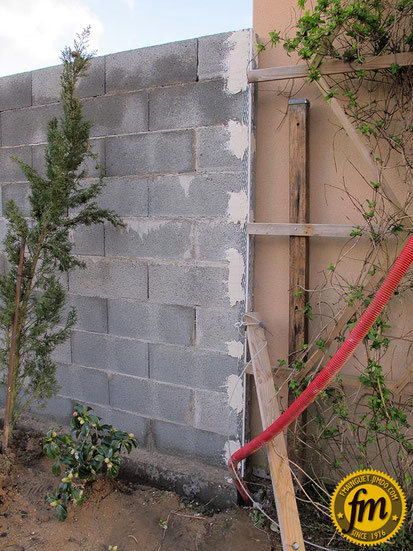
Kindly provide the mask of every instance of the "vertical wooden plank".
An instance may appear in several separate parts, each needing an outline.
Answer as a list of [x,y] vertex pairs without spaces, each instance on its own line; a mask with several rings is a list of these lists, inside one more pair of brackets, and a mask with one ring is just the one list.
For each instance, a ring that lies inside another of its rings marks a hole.
[[[303,551],[305,547],[298,513],[291,472],[288,459],[284,434],[280,434],[270,442],[267,448],[268,458],[278,519],[280,526],[281,538],[284,551]],[[280,409],[275,389],[264,330],[260,325],[247,325],[247,337],[255,381],[263,430],[267,429],[280,415]],[[247,323],[256,323],[256,319],[261,320],[260,313],[246,314],[245,319]]]
[[[308,148],[308,121],[309,101],[305,99],[291,99],[289,105],[289,223],[309,223]],[[305,306],[308,301],[308,276],[309,238],[302,236],[290,236],[289,241],[289,365],[293,364],[296,359],[296,355],[308,341],[308,327],[307,318],[304,312]],[[288,453],[291,460],[300,464],[300,454],[296,452],[297,446],[296,432],[299,424],[295,423],[288,432]],[[294,401],[295,397],[291,392],[289,398],[289,404]],[[303,474],[297,473],[301,480]]]

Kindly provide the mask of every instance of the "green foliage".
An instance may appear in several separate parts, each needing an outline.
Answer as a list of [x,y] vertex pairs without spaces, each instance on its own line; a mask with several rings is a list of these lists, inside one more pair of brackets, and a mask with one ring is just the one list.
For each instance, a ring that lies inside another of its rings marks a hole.
[[108,222],[118,227],[123,224],[115,212],[100,208],[95,201],[103,187],[103,175],[90,185],[83,179],[88,175],[84,163],[89,159],[96,164],[96,156],[92,151],[89,139],[91,123],[83,119],[81,101],[75,96],[76,86],[80,78],[85,77],[93,54],[87,52],[89,29],[85,29],[72,48],[65,48],[62,53],[61,97],[63,116],[59,119],[54,118],[48,124],[47,143],[45,151],[45,176],[40,175],[36,170],[19,159],[15,159],[30,187],[29,199],[31,210],[29,219],[24,218],[18,207],[12,200],[6,206],[8,229],[4,244],[10,271],[0,277],[0,337],[3,344],[0,354],[0,373],[3,379],[9,363],[13,319],[15,314],[15,303],[17,276],[20,248],[24,247],[24,258],[15,355],[15,378],[12,393],[12,423],[32,401],[44,402],[56,392],[55,365],[51,358],[52,353],[58,345],[66,341],[76,320],[76,314],[73,309],[64,317],[65,292],[58,274],[72,269],[84,267],[84,263],[72,253],[71,231],[82,225]]
[[265,517],[262,512],[257,509],[253,509],[249,512],[249,516],[251,520],[255,527],[262,528],[265,522]]
[[64,474],[54,494],[46,496],[46,501],[52,506],[56,508],[56,515],[59,520],[64,521],[68,513],[67,508],[70,501],[79,506],[85,499],[84,487],[87,482],[94,480],[101,475],[116,479],[119,473],[122,452],[130,453],[138,444],[133,434],[128,434],[107,424],[101,424],[101,418],[93,414],[90,407],[77,404],[71,422],[72,429],[71,434],[58,434],[53,430],[49,431],[43,441],[43,451],[49,458],[54,460],[52,467],[52,473],[57,477]]

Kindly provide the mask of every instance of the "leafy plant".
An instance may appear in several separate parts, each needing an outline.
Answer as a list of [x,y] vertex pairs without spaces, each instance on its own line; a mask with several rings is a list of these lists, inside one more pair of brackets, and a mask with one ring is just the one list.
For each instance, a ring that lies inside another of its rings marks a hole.
[[128,434],[107,424],[101,424],[101,418],[93,414],[90,407],[77,404],[71,422],[72,429],[71,434],[58,434],[53,430],[49,431],[43,441],[43,450],[48,457],[55,460],[52,466],[52,473],[56,476],[64,475],[54,494],[46,496],[47,503],[56,508],[56,517],[62,521],[66,519],[68,513],[67,508],[70,501],[79,506],[85,498],[84,489],[86,483],[93,480],[102,475],[111,478],[116,478],[119,473],[122,452],[130,453],[139,444],[132,433]]
[[25,218],[14,201],[9,201],[6,206],[8,229],[4,242],[9,268],[8,273],[0,277],[0,337],[2,344],[0,352],[0,372],[8,370],[8,390],[3,449],[7,449],[9,434],[17,418],[32,401],[43,402],[56,393],[55,365],[50,356],[57,346],[67,340],[77,316],[73,308],[64,320],[62,312],[65,302],[65,292],[59,275],[71,269],[85,267],[84,263],[72,253],[71,232],[79,226],[107,222],[115,226],[123,225],[116,212],[100,208],[95,201],[103,187],[103,174],[91,184],[84,180],[87,174],[85,162],[89,159],[96,164],[96,156],[93,152],[89,139],[91,124],[83,119],[81,101],[74,95],[80,78],[85,77],[93,54],[87,51],[89,29],[85,29],[72,48],[67,47],[62,51],[61,99],[63,114],[60,119],[53,118],[48,124],[47,144],[45,150],[45,176],[41,175],[29,165],[15,158],[30,186],[29,200],[31,208],[29,219]]

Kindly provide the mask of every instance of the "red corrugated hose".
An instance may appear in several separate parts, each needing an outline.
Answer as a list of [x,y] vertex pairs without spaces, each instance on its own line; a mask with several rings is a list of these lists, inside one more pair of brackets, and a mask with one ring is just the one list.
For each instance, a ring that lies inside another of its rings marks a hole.
[[379,290],[347,338],[322,370],[302,393],[284,412],[276,421],[260,434],[233,454],[228,463],[229,470],[238,490],[245,501],[250,501],[245,484],[238,472],[238,463],[261,448],[288,427],[317,397],[348,360],[356,348],[361,342],[393,294],[413,260],[413,236],[411,236],[390,270]]

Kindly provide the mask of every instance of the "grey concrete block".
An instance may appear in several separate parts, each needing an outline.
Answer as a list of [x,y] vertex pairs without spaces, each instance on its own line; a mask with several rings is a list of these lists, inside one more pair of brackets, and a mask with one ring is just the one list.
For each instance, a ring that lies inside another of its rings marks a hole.
[[147,441],[147,437],[150,429],[150,419],[148,418],[137,415],[131,412],[121,410],[110,407],[99,407],[98,414],[104,422],[109,424],[120,430],[125,431],[129,433],[133,433],[138,442],[139,447],[144,447]]
[[193,424],[193,403],[194,395],[193,390],[182,386],[164,384],[154,381],[119,375],[113,375],[110,380],[110,395],[111,405],[118,408],[153,417],[184,424]]
[[251,54],[250,49],[251,31],[247,29],[233,32],[219,34],[198,38],[199,47],[198,54],[199,63],[198,68],[198,76],[200,80],[221,77],[228,78],[229,89],[235,94],[238,90],[239,83],[246,87],[246,72],[249,66]]
[[110,377],[110,405],[117,408],[139,414],[147,415],[150,410],[150,381],[145,378],[140,378],[115,374]]
[[229,41],[233,33],[222,33],[198,38],[198,76],[200,80],[221,77],[225,77],[228,72],[228,57],[231,49],[231,45]]
[[160,130],[201,126],[207,126],[226,123],[230,120],[242,120],[243,96],[239,94],[232,96],[225,92],[224,81],[219,80],[200,83],[195,83],[155,89],[149,92],[149,130]]
[[148,377],[148,344],[143,342],[131,339],[107,335],[86,332],[72,331],[71,339],[72,347],[73,362],[77,364],[140,377]]
[[248,146],[248,136],[246,127],[236,124],[231,125],[202,128],[197,130],[197,171],[201,172],[216,171],[242,171],[242,160]]
[[122,177],[124,178],[104,178],[105,186],[97,201],[102,208],[113,210],[123,217],[136,217],[147,216],[148,212],[148,180],[145,178]]
[[181,131],[152,133],[106,138],[106,176],[118,176],[139,174],[158,173],[188,172],[193,170],[193,157],[192,152],[193,134],[192,130]]
[[0,182],[21,182],[25,181],[25,176],[16,162],[12,160],[12,157],[16,157],[31,167],[32,161],[31,146],[20,147],[0,148]]
[[86,120],[92,121],[91,136],[93,137],[142,132],[148,130],[148,100],[146,91],[103,96],[93,98],[85,99],[83,103],[83,113]]
[[68,294],[65,309],[66,314],[72,306],[76,308],[77,314],[77,321],[74,328],[101,333],[107,333],[108,329],[108,316],[107,299],[98,297],[88,297],[70,294]]
[[192,388],[200,388],[218,391],[224,388],[227,382],[229,376],[238,373],[238,360],[225,354],[200,350],[190,347],[182,347],[160,344],[149,344],[150,366],[150,377],[155,380],[185,385]]
[[204,266],[161,266],[149,266],[149,296],[150,300],[171,304],[211,306],[229,306],[228,289],[227,283],[228,277],[228,272],[227,268]]
[[43,407],[35,403],[31,406],[30,411],[35,413],[41,417],[44,417],[50,423],[50,427],[55,426],[57,422],[65,425],[69,425],[76,405],[78,400],[59,394],[47,400]]
[[202,175],[188,174],[155,177],[149,184],[149,215],[154,216],[215,217],[226,217],[230,192],[240,190],[242,186],[241,174],[208,174]]
[[237,342],[241,340],[237,329],[234,324],[242,320],[242,314],[239,309],[235,307],[231,309],[217,309],[198,307],[196,310],[196,345],[197,347],[223,351],[228,353],[229,349],[228,343]]
[[94,369],[72,365],[62,364],[57,365],[56,375],[57,381],[60,386],[60,394],[79,400],[99,404],[109,404],[109,393],[108,378],[106,373],[102,371]]
[[199,429],[205,430],[231,437],[236,436],[237,432],[238,418],[235,410],[228,405],[229,397],[227,393],[204,390],[195,390],[195,427]]
[[104,224],[94,224],[90,226],[80,226],[74,230],[71,235],[71,240],[73,243],[72,253],[79,255],[95,255],[104,256],[105,252],[104,239]]
[[1,190],[2,196],[1,200],[2,208],[2,213],[4,217],[5,214],[6,205],[8,201],[13,200],[16,204],[23,216],[30,216],[31,212],[31,205],[29,201],[30,188],[29,184],[23,183],[9,183],[1,186]]
[[[32,97],[33,105],[38,105],[51,103],[60,101],[60,77],[62,70],[62,65],[58,65],[38,70],[32,72]],[[76,95],[81,98],[102,95],[105,91],[105,59],[103,56],[92,59],[88,74],[80,79],[76,91]]]
[[234,248],[240,251],[245,248],[247,235],[245,230],[241,225],[223,221],[204,221],[197,223],[196,229],[197,241],[197,258],[201,260],[216,261],[227,261],[227,249]]
[[69,290],[73,293],[82,293],[82,295],[103,297],[122,298],[129,298],[146,300],[147,296],[147,266],[128,259],[91,257],[85,257],[81,259],[86,262],[86,269],[75,269],[69,273]]
[[0,78],[0,111],[27,107],[31,106],[31,73],[29,72],[22,73]]
[[224,451],[227,437],[210,432],[201,430],[188,426],[180,425],[159,420],[152,420],[152,432],[156,448],[161,451],[168,453],[199,459],[207,463],[224,467],[225,463],[225,458]]
[[[81,172],[85,168],[88,177],[98,177],[105,168],[105,139],[92,139],[91,142],[93,153],[97,155],[97,159],[87,158],[85,162],[81,164],[77,172]],[[44,155],[45,153],[45,145],[36,145],[32,147],[33,163],[33,168],[35,168],[42,177],[46,176]]]
[[157,220],[145,218],[138,219],[134,218],[130,218],[123,220],[127,225],[126,229],[106,225],[105,230],[105,247],[106,255],[113,255],[139,257],[164,258],[179,258],[183,259],[190,256],[191,238],[191,223],[186,221],[181,222],[164,220]]
[[160,342],[190,345],[192,340],[194,325],[194,309],[181,306],[156,304],[142,302],[119,300],[109,300],[108,303],[109,312],[108,316],[109,322],[109,333],[117,335],[124,336],[146,340],[153,342]]
[[106,88],[107,92],[123,90],[135,90],[151,86],[156,86],[181,82],[195,81],[197,77],[197,40],[192,40],[178,42],[123,52],[106,56]]
[[[3,241],[6,236],[8,228],[8,223],[6,219],[2,218],[0,220],[0,251],[5,251]],[[7,264],[7,262],[5,258],[4,266],[8,265]]]
[[17,145],[34,144],[46,142],[47,134],[48,121],[54,117],[58,117],[61,113],[61,106],[57,104],[2,112],[1,117],[2,146]]
[[71,348],[70,338],[63,343],[57,346],[53,353],[51,355],[52,360],[55,362],[61,362],[69,365],[72,361]]

